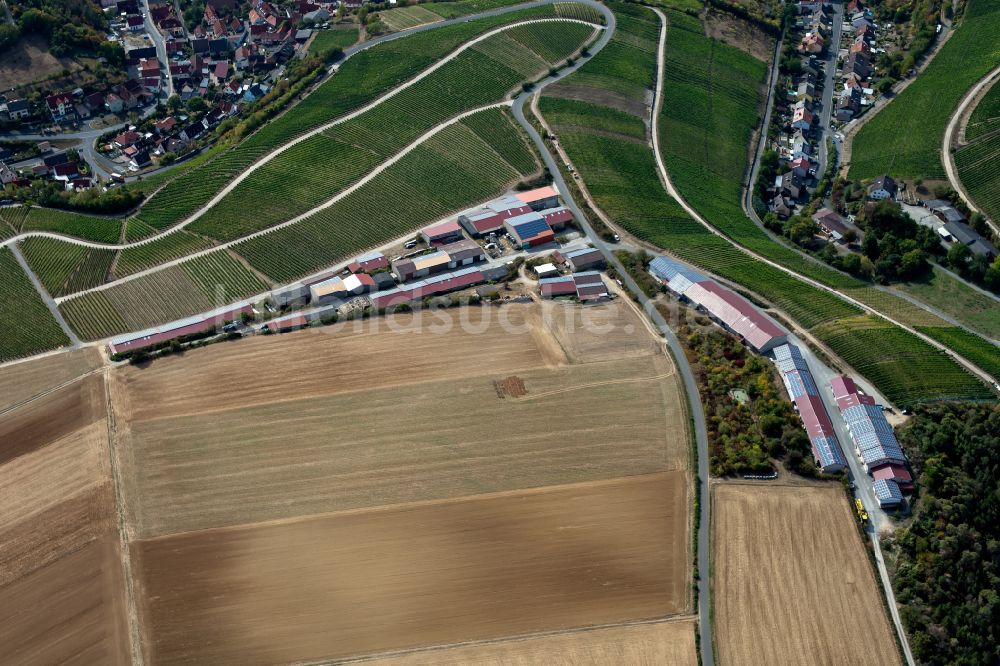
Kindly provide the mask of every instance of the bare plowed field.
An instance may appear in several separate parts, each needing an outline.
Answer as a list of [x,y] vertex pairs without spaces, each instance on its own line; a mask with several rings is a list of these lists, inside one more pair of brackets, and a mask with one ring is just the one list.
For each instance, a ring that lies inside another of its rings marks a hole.
[[697,662],[695,643],[695,623],[690,621],[678,621],[635,625],[578,631],[475,645],[416,652],[404,655],[374,659],[365,663],[374,666],[464,666],[468,664],[479,666],[695,666]]
[[0,664],[129,664],[129,642],[117,534],[108,533],[38,570],[0,588]]
[[842,488],[832,485],[826,487],[719,484],[713,489],[713,575],[714,627],[720,664],[758,666],[762,664],[846,664],[880,666],[900,663],[894,638],[880,596],[880,591]]
[[102,359],[97,348],[85,348],[75,351],[51,355],[37,360],[24,362],[0,368],[0,413],[42,392],[62,384],[101,366]]
[[513,305],[500,308],[462,308],[429,314],[376,318],[276,336],[264,336],[196,351],[157,362],[149,368],[128,367],[116,375],[129,395],[134,419],[141,419],[188,414],[360,390],[391,387],[425,381],[461,378],[487,371],[507,375],[517,370],[560,365],[566,361],[557,342],[541,324],[537,306]]
[[683,610],[687,602],[687,480],[682,471],[602,482],[360,511],[259,526],[189,533],[133,544],[134,564],[143,577],[140,605],[144,623],[146,655],[150,663],[222,663],[261,664],[334,658],[583,626],[659,617]]
[[73,433],[104,418],[106,409],[103,376],[93,375],[58,390],[5,415],[0,420],[0,465]]
[[121,438],[134,530],[143,537],[349,509],[683,469],[687,443],[673,370],[665,356],[522,371],[525,396],[498,398],[492,376],[410,385],[181,417],[133,423]]

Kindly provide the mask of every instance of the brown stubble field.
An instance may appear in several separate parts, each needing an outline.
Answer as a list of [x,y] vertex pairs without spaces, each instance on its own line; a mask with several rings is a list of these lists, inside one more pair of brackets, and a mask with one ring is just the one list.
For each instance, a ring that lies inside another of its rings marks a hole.
[[637,665],[696,666],[695,622],[688,620],[643,623],[565,632],[462,646],[436,649],[374,659],[361,662],[375,666],[464,666],[468,664],[479,666],[538,666],[623,665]]
[[186,533],[133,544],[136,570],[143,572],[142,614],[149,663],[227,663],[260,664],[329,659],[575,627],[656,618],[683,611],[688,598],[686,480],[684,472],[669,472],[607,481],[387,507],[245,527]]
[[97,348],[85,348],[69,352],[61,352],[34,360],[15,363],[0,368],[0,414],[9,410],[18,404],[54,387],[59,386],[80,376],[101,367],[103,360]]
[[[443,311],[421,321],[409,316],[347,324],[208,347],[141,367],[117,368],[109,381],[115,413],[115,447],[121,464],[144,653],[150,663],[208,662],[271,663],[347,658],[683,615],[691,609],[688,444],[679,383],[672,363],[629,308],[618,305],[592,315],[619,337],[580,330],[581,313],[567,309],[546,320],[539,304]],[[687,635],[665,632],[658,636],[594,639],[577,653],[687,653]],[[505,396],[498,385],[524,387]],[[477,333],[454,326],[463,317]]]
[[[24,390],[26,395],[40,395],[0,418],[0,496],[5,498],[0,510],[0,663],[129,663],[130,657],[128,618],[114,494],[110,471],[104,378],[96,373],[52,391],[40,378]],[[55,387],[65,383],[67,373],[90,371],[73,364],[47,375]]]
[[895,641],[869,560],[842,488],[833,484],[820,486],[722,483],[713,486],[713,570],[712,574],[714,623],[718,662],[724,666],[770,664],[849,664],[879,666],[900,663]]

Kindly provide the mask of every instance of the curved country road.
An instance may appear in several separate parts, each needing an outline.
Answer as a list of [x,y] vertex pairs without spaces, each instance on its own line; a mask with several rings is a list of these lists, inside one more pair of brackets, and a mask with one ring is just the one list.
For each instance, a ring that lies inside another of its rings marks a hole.
[[[956,133],[969,106],[986,88],[994,84],[1000,75],[1000,65],[998,65],[972,87],[964,96],[950,118],[945,131],[941,148],[941,157],[950,185],[960,196],[969,209],[974,212],[982,212],[975,204],[965,189],[960,179],[955,163],[952,148],[956,139]],[[987,217],[987,222],[995,235],[1000,238],[1000,227],[998,223]]]
[[[521,95],[514,101],[513,114],[535,144],[565,201],[585,231],[590,241],[602,254],[608,265],[616,270],[625,287],[631,292],[667,341],[684,384],[698,451],[699,521],[697,562],[699,572],[698,603],[701,662],[704,666],[714,666],[714,655],[711,625],[710,587],[708,583],[710,548],[709,450],[705,417],[696,380],[679,341],[667,322],[606,244],[587,222],[548,147],[535,128],[525,117],[524,106],[532,95]],[[608,21],[608,27],[596,45],[590,51],[596,54],[612,36],[616,25],[614,16],[608,9],[601,7]],[[547,86],[572,73],[591,58],[582,58],[573,66],[564,70],[556,77],[549,77],[536,86],[535,95]],[[660,56],[657,88],[662,90],[662,53],[665,36],[665,26],[660,38]]]

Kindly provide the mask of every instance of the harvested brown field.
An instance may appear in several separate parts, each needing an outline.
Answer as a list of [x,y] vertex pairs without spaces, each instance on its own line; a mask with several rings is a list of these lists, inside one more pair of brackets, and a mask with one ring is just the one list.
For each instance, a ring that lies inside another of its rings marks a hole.
[[542,310],[546,323],[569,359],[578,363],[649,355],[657,352],[661,344],[651,336],[646,326],[627,302],[619,300],[590,305],[583,307],[557,300],[542,301]]
[[22,402],[100,367],[103,361],[99,351],[95,348],[85,348],[70,352],[54,354],[35,360],[18,363],[0,368],[0,414],[8,410]]
[[900,663],[895,641],[869,560],[842,488],[836,485],[810,487],[721,483],[713,488],[713,575],[714,625],[719,663],[727,665],[796,664],[845,664],[881,666]]
[[130,663],[130,647],[114,492],[111,480],[103,376],[94,374],[13,410],[0,419],[0,497],[5,498],[0,508],[0,663]]
[[133,407],[129,418],[144,419],[195,413],[339,393],[479,375],[487,368],[491,374],[512,374],[521,369],[556,366],[567,363],[556,341],[541,324],[537,305],[509,305],[502,308],[462,308],[418,316],[404,315],[356,321],[276,336],[261,336],[231,344],[218,345],[157,361],[148,368],[126,367],[116,374]]
[[93,375],[51,393],[5,415],[0,420],[0,465],[68,435],[104,418],[106,409],[103,376]]
[[146,659],[151,663],[223,663],[262,664],[337,658],[599,624],[656,618],[684,610],[688,597],[687,479],[684,472],[670,472],[601,482],[389,507],[255,526],[189,533],[132,544],[135,571],[142,571],[140,610],[143,618]]
[[119,441],[134,533],[142,537],[357,508],[618,477],[684,468],[687,454],[686,430],[672,365],[663,355],[520,372],[527,394],[499,400],[493,382],[504,378],[490,375],[364,391],[180,417],[133,422],[127,432],[119,418]]
[[45,664],[68,663],[93,664],[130,664],[128,632],[117,534],[110,534],[89,543],[27,576],[0,588],[0,664]]
[[691,621],[674,621],[631,625],[569,632],[465,646],[415,652],[403,655],[373,659],[363,662],[375,666],[423,666],[431,662],[436,666],[463,666],[470,663],[479,666],[587,666],[656,664],[667,666],[695,666],[697,662],[695,643],[695,623]]

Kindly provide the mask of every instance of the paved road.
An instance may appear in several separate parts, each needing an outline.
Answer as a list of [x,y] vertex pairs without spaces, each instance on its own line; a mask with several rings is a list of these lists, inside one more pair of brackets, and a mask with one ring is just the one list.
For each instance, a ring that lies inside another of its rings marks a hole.
[[[945,131],[941,148],[941,157],[950,185],[960,196],[969,209],[975,212],[982,212],[974,203],[961,182],[955,165],[952,147],[956,142],[956,133],[969,106],[984,89],[994,84],[1000,75],[1000,65],[998,65],[972,87],[965,95],[951,116]],[[987,218],[988,223],[994,234],[1000,237],[1000,228],[995,221]]]
[[149,4],[149,0],[142,0],[143,5],[145,30],[154,43],[157,53],[157,57],[161,67],[161,71],[166,79],[167,85],[163,92],[165,98],[169,98],[173,93],[174,88],[169,66],[169,61],[165,42],[161,33],[153,21],[150,11]]
[[844,8],[843,0],[833,3],[833,12],[831,34],[827,49],[828,53],[824,68],[825,79],[820,114],[820,127],[822,132],[819,149],[817,169],[817,177],[821,179],[826,172],[829,156],[827,141],[833,137],[831,122],[833,117],[835,80],[841,37]]
[[[525,116],[524,107],[531,97],[538,94],[546,86],[572,73],[591,58],[581,58],[574,66],[563,71],[556,77],[549,77],[538,85],[533,95],[523,94],[516,99],[513,108],[514,116],[529,135],[545,162],[567,204],[583,227],[592,244],[599,249],[607,262],[620,275],[624,285],[637,299],[644,310],[667,341],[684,383],[695,431],[698,454],[699,512],[698,566],[699,574],[698,597],[701,650],[701,663],[705,666],[714,666],[714,653],[712,639],[709,575],[710,571],[710,508],[708,440],[704,414],[696,380],[680,343],[666,321],[629,274],[610,248],[586,221],[586,218],[573,198],[558,166],[544,141]],[[608,19],[608,28],[590,51],[592,58],[611,38],[616,25],[614,15],[602,6],[597,6]],[[666,30],[665,17],[658,11],[662,24],[659,47],[660,55],[657,88],[662,91],[663,79],[663,52]]]

